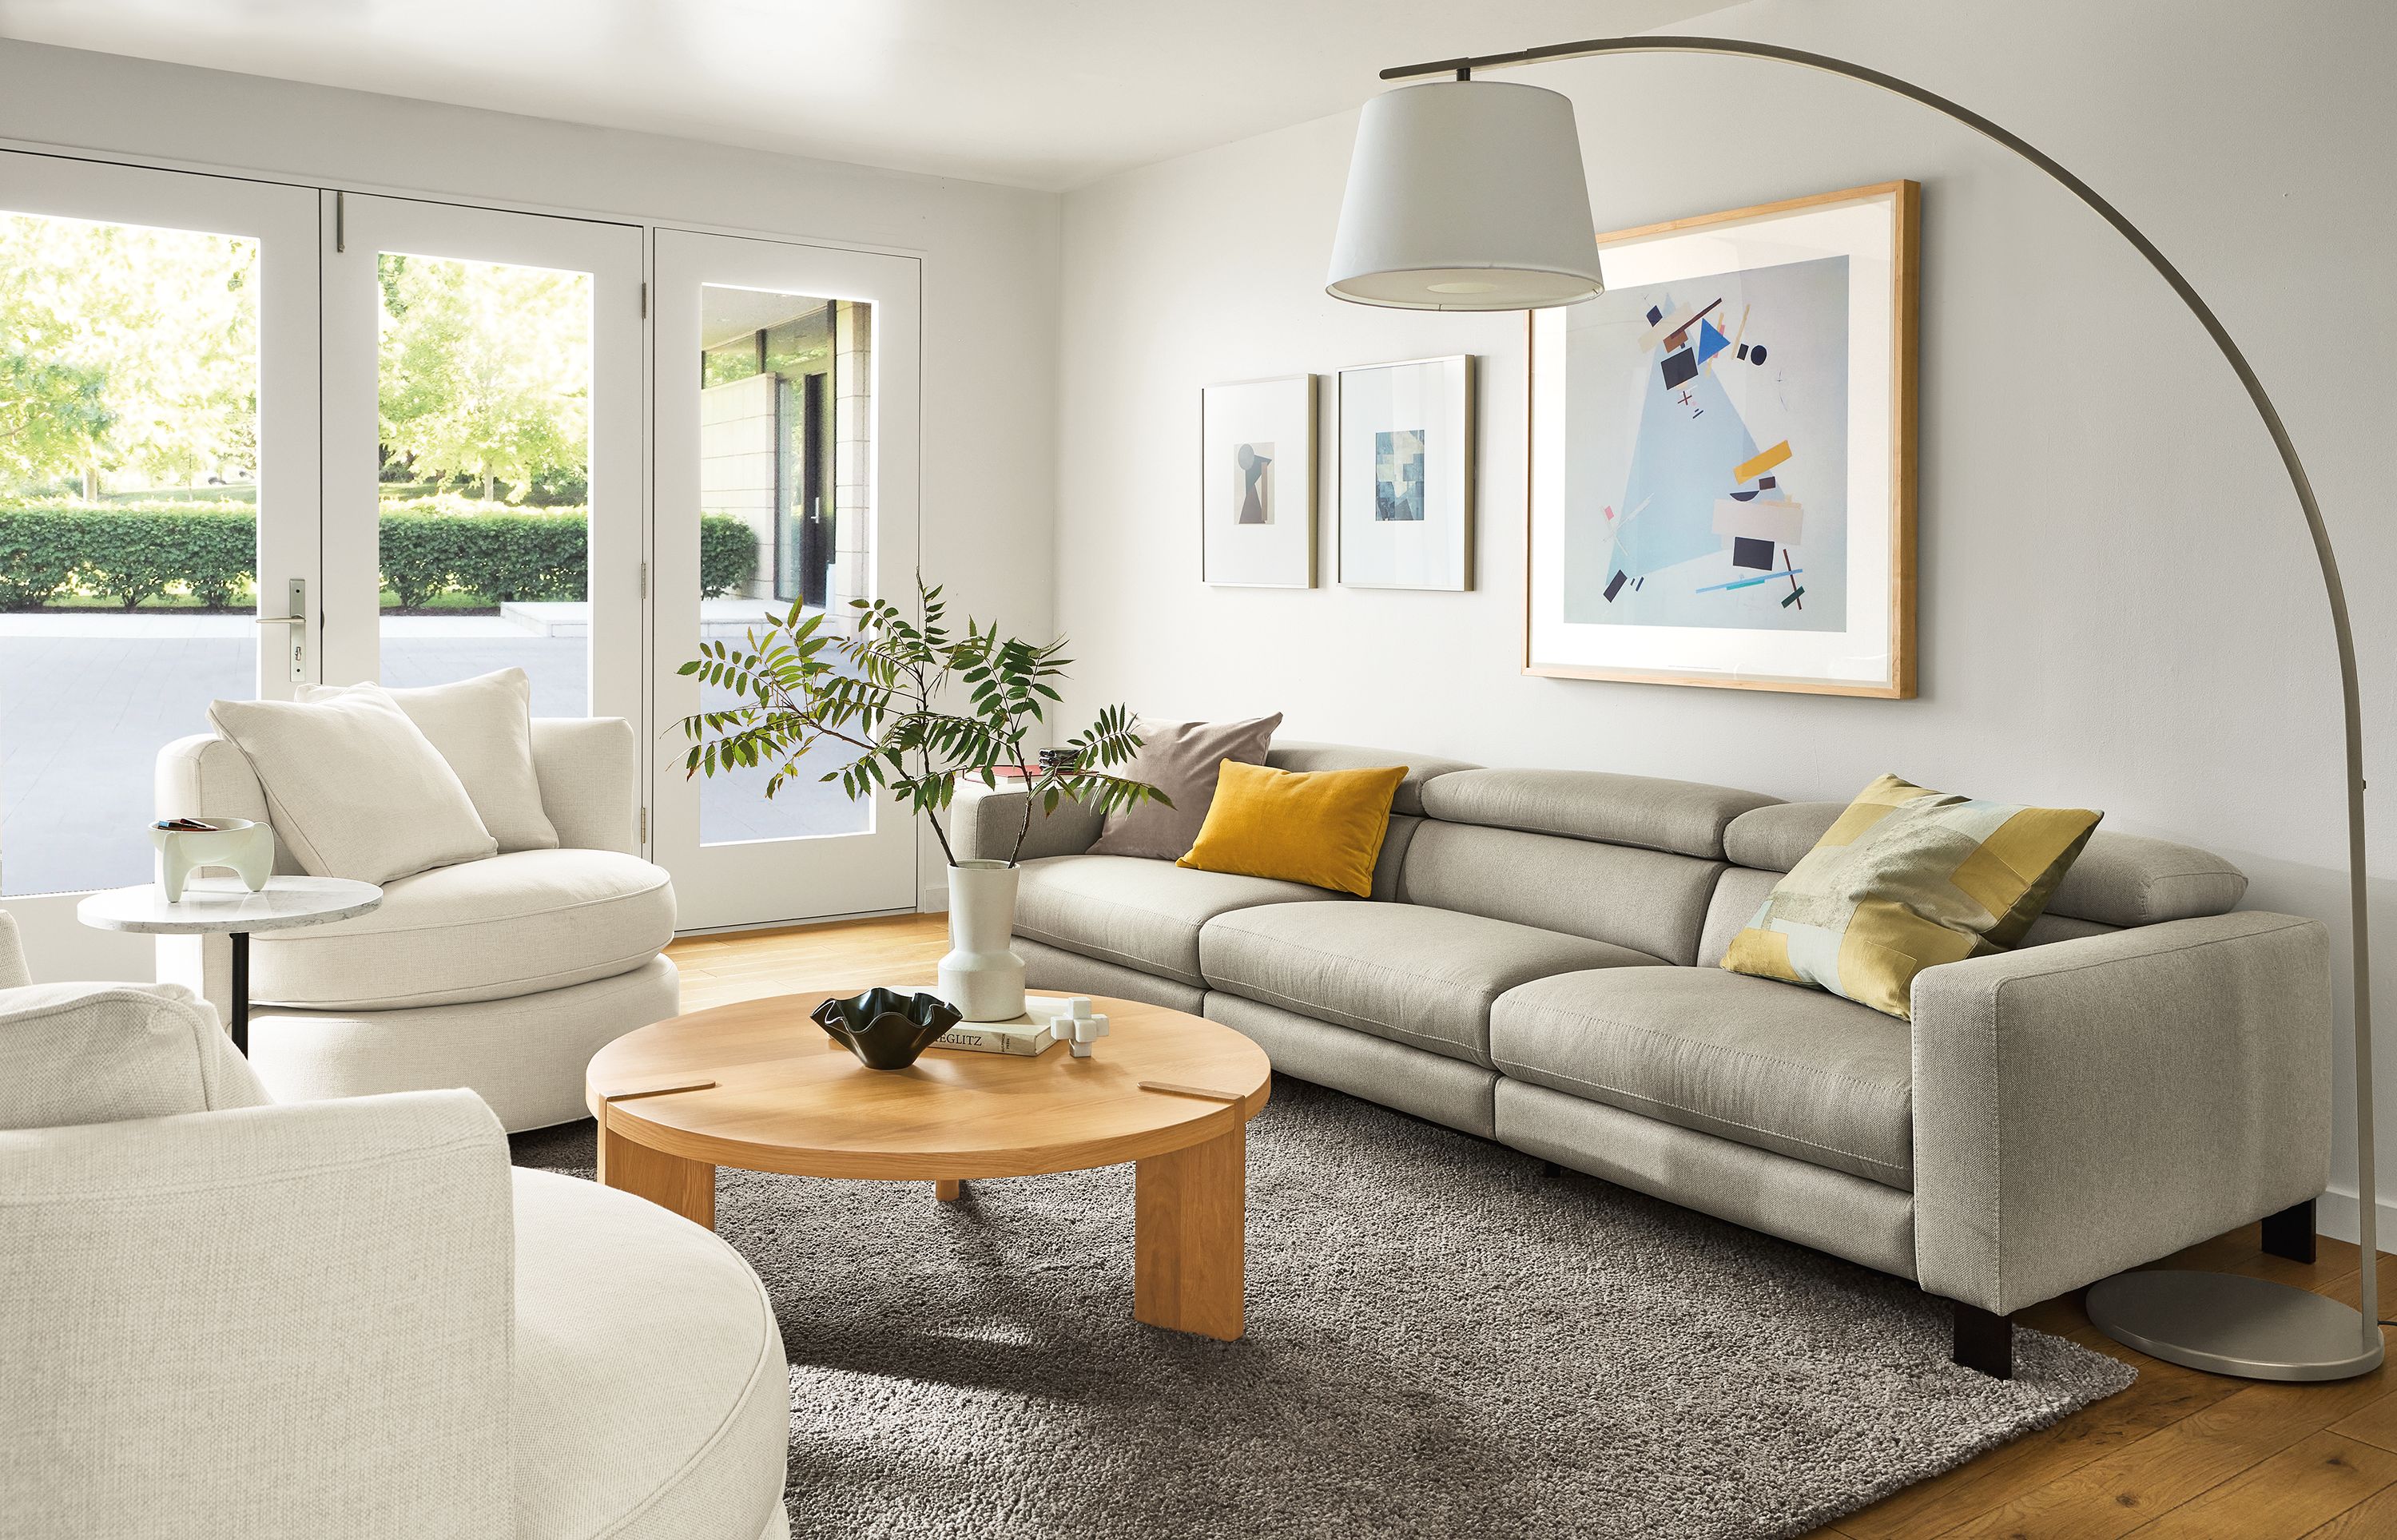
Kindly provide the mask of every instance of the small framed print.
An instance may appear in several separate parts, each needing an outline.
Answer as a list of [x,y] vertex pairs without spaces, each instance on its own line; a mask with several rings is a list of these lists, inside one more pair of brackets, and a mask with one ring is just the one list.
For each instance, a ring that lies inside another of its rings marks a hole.
[[1580,305],[1533,312],[1525,672],[1552,676],[1900,698],[1915,695],[1915,392],[1919,186],[1900,180],[1674,221],[1600,237],[1607,293]]
[[1316,585],[1317,376],[1307,374],[1203,387],[1201,423],[1202,579],[1210,585],[1309,588]]
[[1470,354],[1346,368],[1339,373],[1339,581],[1346,586],[1465,591],[1471,589],[1476,430],[1475,360]]

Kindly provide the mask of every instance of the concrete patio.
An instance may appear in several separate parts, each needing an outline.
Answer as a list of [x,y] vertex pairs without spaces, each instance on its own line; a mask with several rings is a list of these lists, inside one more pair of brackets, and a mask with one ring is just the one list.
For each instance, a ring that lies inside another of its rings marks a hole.
[[[90,610],[0,614],[0,894],[15,896],[128,884],[150,879],[153,762],[163,744],[206,728],[209,701],[254,696],[258,626],[247,616]],[[532,626],[496,615],[385,617],[382,678],[395,688],[440,683],[516,666],[531,678],[535,716],[579,716],[587,711],[587,612],[577,605],[540,605]],[[701,789],[703,829],[710,843],[861,832],[866,813],[830,787],[810,782],[765,800],[763,769],[707,780]],[[704,601],[703,632],[735,640],[770,606],[761,600]],[[662,759],[678,752],[679,736],[658,741]]]

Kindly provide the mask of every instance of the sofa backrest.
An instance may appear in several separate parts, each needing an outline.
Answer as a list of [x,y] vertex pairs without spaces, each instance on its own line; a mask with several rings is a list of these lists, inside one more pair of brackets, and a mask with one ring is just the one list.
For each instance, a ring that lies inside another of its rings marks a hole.
[[[2114,929],[2230,912],[2243,896],[2248,879],[2234,865],[2210,852],[2168,841],[2096,830],[2049,900],[2045,915]],[[1745,814],[1734,821],[1725,837],[1726,855],[1737,865],[1773,873],[1786,872],[1816,843],[1848,804],[1841,803],[1781,803]],[[2052,932],[2045,939],[2064,938]]]
[[1408,902],[1463,911],[1606,941],[1686,965],[1695,961],[1710,898],[1724,865],[1723,834],[1734,818],[1774,801],[1765,795],[1695,783],[1591,772],[1520,769],[1460,769],[1438,776],[1422,788],[1425,819],[1406,843],[1394,896]]
[[1416,752],[1300,740],[1272,743],[1265,761],[1270,767],[1298,773],[1407,765],[1410,771],[1394,794],[1393,812],[1399,815],[1420,817],[1425,812],[1424,790],[1426,784],[1436,777],[1480,768],[1466,762]]
[[[637,747],[629,724],[622,718],[535,718],[531,722],[531,748],[542,801],[563,846],[638,854],[636,828]],[[237,746],[208,732],[174,740],[160,750],[154,770],[154,816],[241,818],[274,824],[267,797],[247,756]],[[288,876],[305,870],[276,830],[275,872]]]
[[[2246,879],[2232,864],[2208,852],[2166,841],[2097,830],[2020,945],[2029,947],[2115,931],[2129,926],[2229,912],[2243,895]],[[1812,848],[1846,807],[1844,803],[1791,803],[1761,808],[1738,816],[1725,834],[1725,852],[1734,863],[1722,872],[1707,911],[1696,959],[1701,967],[1719,964],[1733,936],[1754,918],[1779,878]]]

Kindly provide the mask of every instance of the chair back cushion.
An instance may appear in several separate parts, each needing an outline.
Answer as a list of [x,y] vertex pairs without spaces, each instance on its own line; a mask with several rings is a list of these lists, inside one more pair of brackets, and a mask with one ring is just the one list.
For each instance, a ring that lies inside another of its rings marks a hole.
[[467,680],[424,687],[388,689],[371,683],[350,686],[305,685],[298,693],[301,702],[333,701],[354,691],[374,693],[391,700],[423,734],[459,778],[480,818],[502,853],[558,847],[560,836],[543,807],[531,746],[531,684],[524,669],[513,667]]
[[210,722],[245,754],[264,792],[272,824],[308,874],[381,883],[445,865],[490,857],[498,849],[459,777],[426,737],[385,693],[352,690],[317,703],[217,700],[210,708]]
[[181,986],[84,982],[26,986],[0,990],[0,1129],[55,1127],[266,1105],[269,1099],[250,1068],[223,1035],[214,1010]]

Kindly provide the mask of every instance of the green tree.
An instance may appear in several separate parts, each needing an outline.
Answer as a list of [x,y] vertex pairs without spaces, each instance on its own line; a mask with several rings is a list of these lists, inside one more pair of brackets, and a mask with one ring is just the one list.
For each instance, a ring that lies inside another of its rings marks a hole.
[[382,292],[380,408],[385,455],[402,458],[419,477],[478,481],[486,501],[495,497],[499,482],[510,483],[508,500],[520,503],[537,478],[586,474],[590,379],[590,279],[586,274],[385,254],[378,264]]
[[[37,484],[77,471],[94,461],[98,445],[116,418],[106,405],[108,377],[105,368],[59,361],[19,344],[0,352],[0,476],[19,484]],[[14,325],[7,329],[11,343],[20,343],[22,335]]]
[[185,484],[210,475],[240,481],[256,471],[257,243],[234,236],[19,215],[0,218],[0,471],[19,487],[80,474],[91,491],[104,475],[153,485]]

